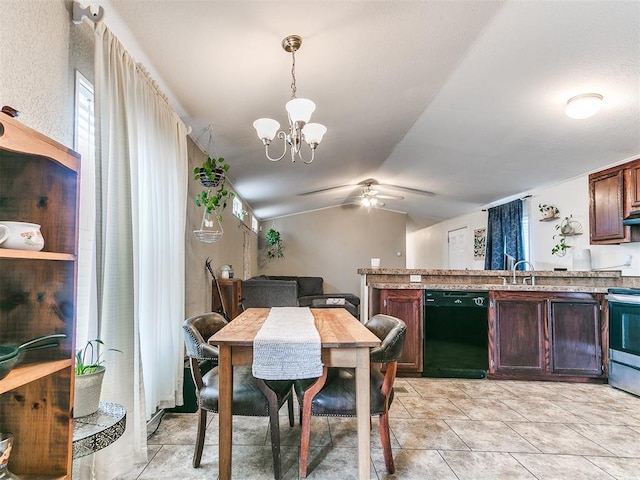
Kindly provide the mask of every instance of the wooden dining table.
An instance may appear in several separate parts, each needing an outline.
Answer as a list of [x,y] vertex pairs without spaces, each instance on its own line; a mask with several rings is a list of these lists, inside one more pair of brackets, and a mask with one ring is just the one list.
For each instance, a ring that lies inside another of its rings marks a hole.
[[[356,377],[357,424],[358,448],[358,471],[360,480],[370,480],[370,392],[369,388],[370,364],[369,353],[371,348],[380,344],[380,340],[369,330],[346,310],[342,308],[312,309],[316,328],[319,334],[322,348],[321,355],[325,373],[314,386],[320,387],[326,377],[326,367],[355,367]],[[230,480],[232,469],[232,416],[233,366],[251,364],[253,357],[253,341],[270,312],[270,308],[249,308],[212,336],[208,342],[219,347],[219,442],[219,480]],[[308,391],[305,397],[305,403],[310,409],[313,391]],[[301,471],[306,472],[306,459],[301,459]]]

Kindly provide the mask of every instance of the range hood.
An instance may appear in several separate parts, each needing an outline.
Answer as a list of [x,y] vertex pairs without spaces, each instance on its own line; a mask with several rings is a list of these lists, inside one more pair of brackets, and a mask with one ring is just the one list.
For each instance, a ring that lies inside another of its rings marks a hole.
[[635,210],[637,211],[631,211],[628,216],[623,219],[623,225],[627,226],[636,225],[640,225],[640,210]]

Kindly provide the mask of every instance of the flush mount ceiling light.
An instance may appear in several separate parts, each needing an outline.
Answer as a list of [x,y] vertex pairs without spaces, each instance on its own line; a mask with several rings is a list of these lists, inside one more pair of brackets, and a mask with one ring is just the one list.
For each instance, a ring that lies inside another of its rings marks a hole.
[[575,119],[583,119],[588,118],[596,114],[600,110],[603,98],[602,95],[595,93],[585,93],[573,97],[568,100],[565,112],[568,117]]
[[[254,121],[253,125],[265,148],[265,154],[268,159],[275,162],[281,160],[287,152],[287,145],[289,146],[292,163],[296,161],[296,157],[308,164],[313,163],[315,151],[327,130],[325,126],[318,123],[308,123],[312,114],[316,108],[315,103],[308,99],[296,97],[295,52],[300,49],[302,38],[297,35],[291,35],[282,40],[282,46],[285,51],[291,53],[292,58],[291,79],[291,100],[285,105],[288,113],[289,127],[289,132],[279,131],[280,123],[270,118],[261,118]],[[269,144],[276,135],[283,140],[284,151],[282,155],[276,158],[269,157]],[[307,161],[301,156],[301,147],[303,141],[307,143],[311,150],[311,158]]]

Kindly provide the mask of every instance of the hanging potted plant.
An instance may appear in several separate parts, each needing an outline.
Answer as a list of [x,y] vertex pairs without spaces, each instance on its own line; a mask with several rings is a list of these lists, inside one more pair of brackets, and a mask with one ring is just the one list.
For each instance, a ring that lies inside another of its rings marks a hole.
[[105,352],[112,351],[122,352],[116,349],[109,349],[99,354],[99,345],[103,346],[104,342],[99,339],[95,339],[87,342],[84,348],[80,349],[76,352],[74,376],[74,418],[82,417],[92,414],[98,410],[103,378],[106,370],[102,356]]
[[[204,210],[202,219],[200,229],[193,231],[195,237],[200,241],[207,243],[213,243],[218,241],[223,237],[222,218],[222,211],[226,208],[228,200],[232,200],[236,195],[225,187],[225,180],[223,180],[215,191],[209,188],[198,193],[195,198],[195,204],[199,207],[204,207]],[[228,169],[229,165],[225,164],[225,174]]]
[[194,179],[199,181],[203,186],[212,188],[224,183],[227,171],[229,170],[229,166],[222,157],[218,158],[212,157],[206,152],[205,151],[206,158],[200,167],[196,167],[194,170]]
[[276,228],[272,228],[267,231],[266,236],[266,241],[267,245],[266,252],[267,256],[270,260],[274,258],[284,258],[283,249],[283,244],[280,232],[275,229]]

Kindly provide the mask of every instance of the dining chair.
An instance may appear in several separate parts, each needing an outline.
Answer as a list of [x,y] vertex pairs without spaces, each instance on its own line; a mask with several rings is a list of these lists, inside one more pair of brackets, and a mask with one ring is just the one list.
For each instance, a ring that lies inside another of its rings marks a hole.
[[[210,360],[218,364],[218,348],[207,343],[208,338],[226,325],[227,321],[219,313],[211,312],[190,317],[183,322],[184,339],[191,372],[196,390],[198,409],[198,427],[193,462],[194,469],[200,465],[205,436],[207,412],[218,413],[219,385],[218,369],[214,368],[203,375],[199,367],[199,362]],[[289,425],[293,427],[293,381],[264,381],[253,377],[250,366],[233,366],[233,383],[232,414],[240,416],[268,416],[270,420],[271,441],[273,458],[274,478],[279,480],[281,475],[279,419],[279,409],[286,401],[288,405]]]
[[[365,326],[381,340],[381,344],[370,351],[371,366],[370,371],[370,414],[379,416],[381,442],[387,471],[392,474],[395,470],[391,448],[388,412],[394,397],[393,386],[396,375],[398,360],[401,356],[406,332],[406,324],[398,318],[382,314],[374,315]],[[325,416],[356,417],[356,389],[355,368],[334,367],[328,368],[326,382],[314,397],[310,408],[304,408],[304,396],[316,379],[296,380],[294,386],[302,412],[301,456],[300,473],[302,477],[306,477],[306,460],[308,456],[310,429],[304,427],[310,425],[310,415]],[[384,372],[380,369],[382,365],[386,366]]]

